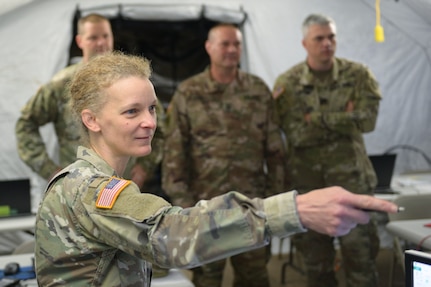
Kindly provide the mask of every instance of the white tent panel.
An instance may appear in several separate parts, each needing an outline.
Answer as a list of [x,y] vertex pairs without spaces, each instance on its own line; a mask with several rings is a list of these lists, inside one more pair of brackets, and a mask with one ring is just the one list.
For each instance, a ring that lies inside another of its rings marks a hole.
[[124,5],[124,3],[121,7],[121,15],[127,19],[142,20],[163,20],[182,21],[199,19],[203,12],[203,6],[199,5],[168,5],[164,4],[160,5],[141,5],[137,4],[133,5]]

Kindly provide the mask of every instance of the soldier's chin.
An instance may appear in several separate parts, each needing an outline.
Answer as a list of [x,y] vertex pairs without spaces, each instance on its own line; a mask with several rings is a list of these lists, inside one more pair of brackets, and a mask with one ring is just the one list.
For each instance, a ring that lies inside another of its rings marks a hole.
[[135,156],[140,156],[138,157],[146,156],[150,154],[152,150],[151,145],[147,145],[149,146],[144,147],[141,149],[140,150]]

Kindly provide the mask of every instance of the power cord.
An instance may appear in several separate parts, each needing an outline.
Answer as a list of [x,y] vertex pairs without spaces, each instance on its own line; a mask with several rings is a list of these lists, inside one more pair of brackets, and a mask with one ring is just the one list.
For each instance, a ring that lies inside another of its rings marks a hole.
[[410,150],[418,153],[422,155],[427,163],[431,168],[431,159],[421,150],[415,147],[408,145],[395,145],[384,152],[384,154],[388,154],[397,149],[401,149]]
[[427,239],[431,238],[431,235],[427,235],[429,236],[426,236],[423,238],[421,240],[418,244],[416,250],[417,250],[421,251],[422,250],[422,246]]

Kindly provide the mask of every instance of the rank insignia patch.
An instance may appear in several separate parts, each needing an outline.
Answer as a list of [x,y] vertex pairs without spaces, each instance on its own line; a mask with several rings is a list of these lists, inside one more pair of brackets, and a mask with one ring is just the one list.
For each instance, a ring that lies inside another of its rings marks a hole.
[[113,206],[117,198],[121,192],[126,186],[130,184],[130,181],[115,177],[112,177],[105,186],[99,193],[98,198],[96,202],[96,207],[106,209],[111,209]]

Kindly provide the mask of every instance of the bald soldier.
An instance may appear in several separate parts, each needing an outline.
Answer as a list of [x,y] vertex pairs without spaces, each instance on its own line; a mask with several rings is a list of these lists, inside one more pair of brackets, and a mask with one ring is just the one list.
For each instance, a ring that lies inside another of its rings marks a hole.
[[[235,190],[249,197],[261,197],[274,194],[284,190],[284,150],[279,129],[273,122],[273,103],[270,90],[261,79],[238,69],[241,55],[242,35],[237,27],[227,24],[222,24],[211,28],[205,45],[211,64],[205,71],[186,80],[179,86],[168,108],[167,117],[168,123],[162,168],[163,187],[172,200],[174,204],[186,207],[192,206],[202,199],[210,199],[231,190]],[[268,274],[265,267],[271,254],[268,246],[253,251],[237,255],[230,258],[234,271],[234,286],[257,287],[269,286]],[[225,260],[221,260],[194,270],[193,280],[196,287],[221,286]]]
[[[303,45],[307,53],[306,61],[298,64],[279,76],[276,81],[273,93],[275,100],[278,121],[286,136],[289,149],[287,171],[294,188],[302,195],[319,186],[339,185],[358,194],[371,194],[376,184],[376,176],[367,155],[362,134],[374,130],[381,96],[376,81],[371,73],[364,65],[344,59],[334,57],[336,46],[336,26],[332,19],[323,15],[310,15],[303,23]],[[338,238],[343,256],[343,267],[346,272],[347,286],[355,287],[366,286],[378,286],[378,280],[375,261],[379,248],[379,240],[374,220],[365,225],[358,226],[347,235]],[[334,270],[334,260],[335,254],[333,238],[310,230],[306,233],[294,237],[295,246],[304,255],[308,282],[308,286],[337,286]]]

